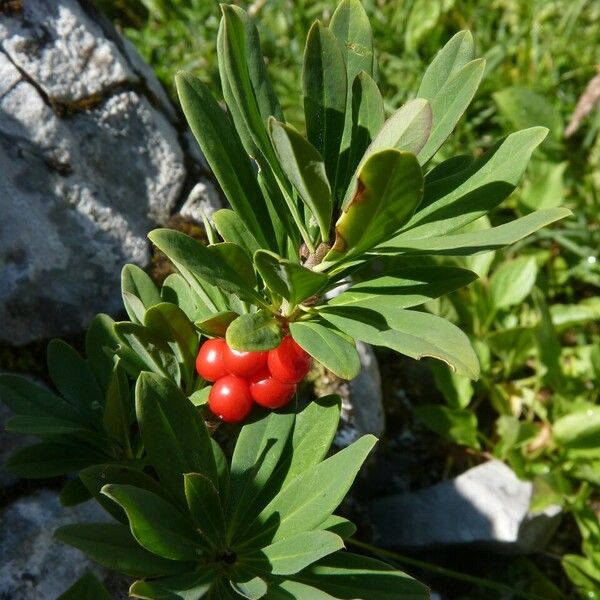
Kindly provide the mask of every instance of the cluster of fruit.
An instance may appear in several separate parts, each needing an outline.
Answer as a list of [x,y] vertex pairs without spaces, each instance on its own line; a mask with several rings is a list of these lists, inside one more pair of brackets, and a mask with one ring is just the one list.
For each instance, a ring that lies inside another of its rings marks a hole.
[[211,411],[225,422],[238,422],[244,420],[252,408],[254,402],[266,408],[275,409],[283,407],[292,399],[298,383],[305,377],[310,368],[311,358],[290,336],[286,336],[278,347],[267,352],[242,352],[230,348],[224,339],[218,338],[208,340],[201,345],[196,361],[196,369],[199,375],[208,381],[213,383],[208,402]]

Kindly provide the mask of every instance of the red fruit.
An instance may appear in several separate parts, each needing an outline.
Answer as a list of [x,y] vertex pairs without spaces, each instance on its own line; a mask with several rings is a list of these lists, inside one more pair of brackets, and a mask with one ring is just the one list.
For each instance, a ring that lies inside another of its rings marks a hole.
[[252,407],[253,403],[248,383],[245,379],[232,375],[226,375],[215,382],[209,394],[208,404],[212,412],[221,419],[226,422],[239,422],[245,419]]
[[228,373],[224,361],[224,353],[227,346],[224,339],[216,338],[208,340],[202,344],[196,359],[196,369],[199,375],[209,382],[214,382]]
[[242,377],[249,377],[262,369],[266,366],[268,352],[246,352],[234,350],[227,345],[224,352],[224,363],[226,368],[229,373]]
[[273,409],[277,409],[286,405],[292,398],[296,390],[296,385],[292,384],[284,383],[273,378],[268,370],[264,369],[253,377],[250,381],[250,392],[252,397],[256,403],[266,408]]
[[306,375],[310,369],[311,361],[310,357],[290,336],[286,336],[277,348],[268,352],[268,367],[271,374],[274,378],[284,383],[292,384],[301,381]]

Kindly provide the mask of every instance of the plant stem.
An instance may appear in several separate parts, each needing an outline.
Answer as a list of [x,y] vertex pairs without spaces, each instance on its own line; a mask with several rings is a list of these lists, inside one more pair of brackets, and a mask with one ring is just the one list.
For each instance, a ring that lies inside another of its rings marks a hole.
[[486,588],[512,594],[513,596],[530,600],[544,600],[543,597],[531,593],[519,591],[507,585],[486,579],[470,575],[428,563],[390,551],[378,548],[370,544],[350,538],[345,541],[374,555],[393,559],[395,561],[423,569],[437,574],[446,577],[474,584]]

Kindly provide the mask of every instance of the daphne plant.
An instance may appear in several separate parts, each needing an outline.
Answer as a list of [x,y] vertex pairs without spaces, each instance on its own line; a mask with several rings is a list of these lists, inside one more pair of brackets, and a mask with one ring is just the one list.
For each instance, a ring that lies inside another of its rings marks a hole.
[[[138,579],[131,585],[130,594],[138,598],[316,598],[322,597],[425,598],[425,588],[415,580],[380,563],[341,551],[345,539],[355,531],[354,525],[333,513],[351,485],[361,465],[376,441],[371,435],[325,459],[336,430],[340,412],[339,397],[326,397],[312,403],[297,414],[293,410],[266,415],[258,414],[240,430],[230,467],[219,446],[209,436],[204,421],[187,398],[169,379],[145,372],[139,377],[136,392],[136,415],[148,463],[158,478],[125,466],[100,465],[84,469],[79,476],[90,492],[119,522],[111,523],[66,525],[57,531],[58,538],[84,551],[103,565]],[[338,580],[343,571],[348,578]]]
[[[226,113],[204,84],[190,74],[179,73],[176,83],[183,109],[207,161],[230,204],[205,220],[208,246],[174,229],[151,231],[150,240],[171,260],[176,270],[159,288],[138,266],[126,265],[122,275],[123,303],[130,320],[116,323],[106,315],[96,317],[86,338],[85,358],[64,342],[52,341],[48,353],[49,370],[56,394],[15,375],[0,375],[0,396],[16,414],[7,425],[12,431],[39,435],[41,442],[13,454],[7,468],[20,475],[34,477],[75,474],[61,495],[66,505],[94,497],[116,520],[114,524],[68,526],[57,534],[108,567],[137,578],[130,595],[148,599],[215,598],[426,598],[427,590],[408,576],[342,550],[343,540],[354,532],[351,523],[333,515],[375,441],[369,436],[326,459],[341,408],[336,398],[321,398],[297,413],[300,403],[266,400],[249,412],[235,409],[233,419],[249,417],[240,432],[231,461],[207,431],[211,393],[220,381],[200,358],[209,340],[221,340],[231,352],[274,353],[284,361],[267,361],[267,376],[292,387],[307,368],[307,355],[342,379],[353,379],[361,368],[354,341],[387,347],[414,358],[431,357],[444,361],[458,374],[477,379],[480,364],[466,334],[444,318],[415,308],[472,282],[478,276],[468,269],[443,263],[442,257],[475,254],[508,245],[569,214],[562,208],[541,210],[487,229],[480,226],[482,218],[512,192],[547,130],[533,127],[502,138],[477,160],[463,155],[431,163],[470,102],[484,73],[484,60],[475,58],[472,36],[464,31],[453,37],[428,67],[415,97],[385,119],[382,97],[374,80],[375,64],[370,23],[358,0],[342,0],[327,26],[315,22],[307,38],[302,77],[306,134],[287,124],[268,78],[256,28],[249,16],[237,6],[224,5],[218,40],[219,67]],[[98,589],[98,582],[88,575],[69,594]],[[286,362],[290,346],[303,366],[297,373]],[[346,291],[332,294],[343,283]]]

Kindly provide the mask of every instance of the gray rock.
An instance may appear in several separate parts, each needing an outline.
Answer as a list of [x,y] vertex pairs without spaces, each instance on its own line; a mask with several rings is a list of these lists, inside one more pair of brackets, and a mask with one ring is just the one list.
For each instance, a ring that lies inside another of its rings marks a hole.
[[34,82],[54,103],[72,105],[86,99],[102,96],[104,92],[117,85],[137,83],[139,78],[123,55],[118,50],[116,44],[105,36],[98,24],[94,23],[75,0],[27,0],[23,5],[22,13],[0,19],[0,37],[2,50],[25,76]]
[[207,181],[203,181],[197,183],[192,189],[188,197],[179,211],[182,216],[192,219],[199,223],[202,223],[202,216],[205,215],[210,218],[215,211],[223,208],[223,204],[217,190],[211,182]]
[[531,482],[521,481],[511,469],[500,461],[492,460],[467,471],[456,478],[412,493],[390,496],[374,500],[369,507],[374,533],[374,542],[380,546],[420,550],[443,546],[473,544],[497,551],[514,554],[527,554],[542,550],[553,534],[560,521],[561,509],[554,505],[539,513],[531,513],[530,508],[533,491]]
[[33,436],[20,435],[4,431],[4,426],[7,420],[12,416],[12,412],[4,404],[0,402],[0,494],[10,488],[18,484],[20,478],[7,472],[4,467],[5,460],[14,452],[39,440]]
[[348,383],[342,384],[343,388],[339,390],[342,400],[342,408],[340,424],[335,440],[336,445],[346,447],[363,435],[370,433],[378,437],[382,436],[385,430],[385,418],[384,414],[380,372],[376,356],[371,346],[360,341],[356,344],[361,363],[361,370],[358,376]]
[[167,220],[183,199],[188,175],[179,136],[173,124],[176,115],[159,83],[124,40],[90,18],[88,5],[71,0],[29,0],[15,15],[0,14],[0,225],[0,342],[18,345],[45,338],[81,332],[96,312],[118,313],[121,309],[119,282],[121,266],[128,261],[145,267],[150,257],[146,232]]
[[50,491],[44,490],[23,498],[5,508],[0,518],[0,598],[14,600],[44,600],[58,597],[64,591],[87,570],[91,570],[103,580],[109,579],[114,586],[114,578],[89,560],[79,551],[54,539],[53,532],[57,527],[74,522],[103,522],[109,519],[96,503],[91,502],[68,509],[61,507],[55,494]]

